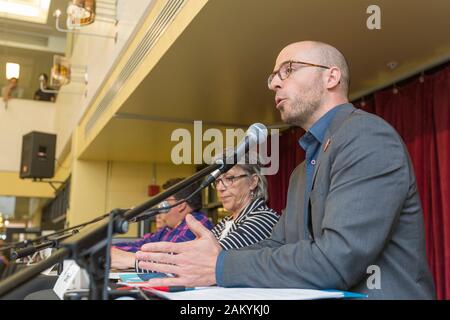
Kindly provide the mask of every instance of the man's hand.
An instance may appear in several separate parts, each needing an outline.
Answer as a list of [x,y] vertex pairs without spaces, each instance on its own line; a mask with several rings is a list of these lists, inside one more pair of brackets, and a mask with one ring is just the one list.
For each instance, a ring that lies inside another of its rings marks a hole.
[[118,269],[126,269],[133,268],[134,270],[135,264],[135,253],[124,251],[114,247],[112,247],[111,250],[111,268]]
[[215,271],[217,258],[221,250],[220,246],[213,234],[191,215],[189,213],[186,217],[186,221],[189,228],[196,236],[196,240],[180,243],[163,242],[149,243],[142,246],[140,251],[136,252],[136,259],[140,260],[139,265],[140,268],[147,269],[158,272],[176,274],[175,278],[155,278],[148,281],[150,286],[158,286],[179,285],[192,287],[199,286],[208,286],[216,283]]

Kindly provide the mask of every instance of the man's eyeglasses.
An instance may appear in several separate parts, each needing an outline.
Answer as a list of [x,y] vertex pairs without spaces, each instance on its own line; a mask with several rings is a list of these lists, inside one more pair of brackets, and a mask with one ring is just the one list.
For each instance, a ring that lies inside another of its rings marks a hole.
[[170,211],[171,210],[166,208],[170,206],[170,203],[167,201],[165,200],[161,202],[157,207],[159,209],[159,213],[166,213]]
[[293,64],[301,64],[305,66],[306,67],[317,67],[326,69],[330,69],[330,67],[317,64],[315,64],[299,61],[295,61],[291,60],[283,63],[282,64],[279,69],[271,73],[268,78],[268,87],[270,88],[272,81],[277,74],[280,80],[284,80],[290,76],[290,74],[299,69],[293,69]]
[[248,174],[241,174],[243,175],[233,176],[228,176],[221,178],[216,179],[214,182],[213,186],[217,189],[220,182],[226,188],[232,186],[235,181],[239,179],[244,177],[248,177]]

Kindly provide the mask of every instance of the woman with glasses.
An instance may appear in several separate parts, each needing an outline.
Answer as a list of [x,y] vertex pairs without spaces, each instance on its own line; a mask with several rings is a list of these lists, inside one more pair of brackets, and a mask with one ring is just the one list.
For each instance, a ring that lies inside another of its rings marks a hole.
[[256,164],[237,164],[226,173],[222,175],[214,182],[214,186],[225,210],[230,214],[220,221],[211,231],[217,239],[224,250],[241,248],[255,244],[269,237],[275,224],[276,224],[279,218],[278,214],[267,206],[266,202],[268,199],[267,184],[267,180],[260,172],[260,166]]

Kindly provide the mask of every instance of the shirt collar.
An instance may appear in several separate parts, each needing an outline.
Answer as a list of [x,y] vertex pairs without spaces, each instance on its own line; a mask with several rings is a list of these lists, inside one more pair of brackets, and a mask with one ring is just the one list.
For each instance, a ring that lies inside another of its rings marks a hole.
[[307,147],[311,145],[315,140],[322,144],[326,133],[337,111],[341,107],[346,104],[342,104],[335,107],[330,110],[317,121],[313,125],[300,139],[299,142],[300,146],[306,151]]

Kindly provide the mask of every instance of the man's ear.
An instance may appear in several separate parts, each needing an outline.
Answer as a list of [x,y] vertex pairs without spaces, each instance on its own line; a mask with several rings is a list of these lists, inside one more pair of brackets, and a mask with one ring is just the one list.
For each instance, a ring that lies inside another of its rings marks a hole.
[[341,79],[341,72],[339,68],[335,67],[331,67],[328,71],[327,73],[326,82],[326,88],[328,89],[332,89],[336,87],[340,83]]
[[181,203],[178,207],[178,212],[182,212],[186,210],[187,204],[188,203],[185,202]]

